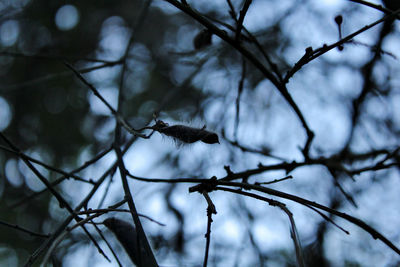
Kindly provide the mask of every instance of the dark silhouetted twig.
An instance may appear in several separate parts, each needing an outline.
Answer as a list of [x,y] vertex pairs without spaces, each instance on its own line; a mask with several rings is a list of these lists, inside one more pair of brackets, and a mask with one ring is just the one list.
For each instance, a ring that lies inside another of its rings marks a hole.
[[0,225],[3,225],[7,227],[16,229],[17,230],[28,234],[32,236],[44,238],[48,238],[50,236],[47,234],[43,234],[34,232],[19,226],[20,225],[14,224],[10,224],[6,222],[2,221],[0,221]]
[[118,166],[120,173],[123,187],[130,211],[135,225],[137,237],[138,247],[141,248],[137,258],[138,266],[143,267],[157,267],[158,265],[144,231],[137,212],[129,187],[126,177],[127,173],[120,148],[117,146],[115,146],[114,149],[117,155],[117,160]]
[[204,191],[202,193],[207,202],[208,206],[207,207],[207,231],[205,235],[206,239],[206,245],[204,259],[203,263],[203,267],[207,267],[208,262],[209,250],[210,243],[211,239],[211,225],[213,221],[212,218],[212,214],[217,214],[216,208],[208,194],[208,192]]
[[252,2],[252,0],[246,0],[242,9],[240,12],[240,14],[239,18],[237,22],[237,28],[235,38],[236,42],[239,42],[240,38],[241,31],[243,26],[244,19],[249,8]]

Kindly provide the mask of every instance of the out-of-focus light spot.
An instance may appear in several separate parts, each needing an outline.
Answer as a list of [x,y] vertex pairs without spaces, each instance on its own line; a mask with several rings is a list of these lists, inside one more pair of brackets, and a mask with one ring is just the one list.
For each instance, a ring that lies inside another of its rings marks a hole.
[[282,234],[283,228],[279,226],[275,225],[276,226],[271,226],[265,225],[265,221],[260,220],[262,221],[256,221],[253,228],[255,240],[261,249],[269,249],[272,245],[276,249],[280,247],[284,247],[287,243],[289,239],[288,237],[289,235],[282,237]]
[[72,5],[65,5],[61,7],[60,7],[57,12],[55,18],[55,22],[57,27],[61,30],[65,31],[69,30],[73,28],[78,24],[79,20],[79,15],[78,11],[76,7]]
[[314,9],[315,8],[318,10],[328,12],[333,12],[336,10],[337,12],[341,12],[339,11],[346,3],[347,2],[340,0],[313,0],[309,2],[313,5]]
[[327,5],[338,5],[340,1],[336,0],[324,0],[320,1]]
[[6,4],[8,4],[15,8],[21,8],[27,5],[30,1],[31,0],[15,0],[11,1],[7,1],[10,2]]
[[340,5],[342,1],[340,0],[316,0],[318,1],[314,1],[314,3],[322,6],[330,6],[328,7],[336,6]]
[[20,51],[24,51],[25,53],[32,54],[40,53],[42,47],[43,48],[51,44],[52,40],[52,37],[49,30],[45,26],[41,25],[34,26],[36,27],[32,27],[28,30],[24,32],[24,38],[20,38],[20,42],[19,40],[17,44],[18,45],[17,50]]
[[54,88],[46,94],[45,95],[43,99],[45,107],[48,112],[53,114],[57,114],[61,112],[66,108],[67,104],[67,96],[63,89],[61,88]]
[[0,98],[0,131],[1,131],[8,127],[9,124],[11,120],[11,110],[9,105],[5,99],[1,97]]
[[393,121],[395,125],[395,127],[400,127],[400,112],[398,112],[400,109],[400,95],[393,95],[390,100],[391,100],[391,107],[394,112],[393,113]]
[[[37,192],[44,189],[45,187],[44,185],[39,179],[23,161],[18,161],[18,164],[19,172],[25,175],[24,176],[25,183],[29,189],[35,192]],[[44,172],[41,173],[45,175],[47,174],[42,173]]]
[[0,249],[0,255],[2,255],[2,257],[0,259],[0,266],[18,266],[19,264],[17,254],[15,250],[10,247],[6,246],[2,246]]
[[157,102],[153,101],[150,100],[145,102],[140,106],[139,111],[138,113],[142,116],[147,116],[152,114],[156,110],[158,106]]
[[101,53],[98,54],[99,57],[114,60],[123,56],[129,41],[130,33],[123,18],[116,16],[112,16],[114,17],[107,18],[103,23],[101,31],[101,36],[100,45]]
[[19,34],[19,26],[18,21],[14,20],[8,20],[1,24],[0,29],[0,43],[4,46],[11,46],[15,44],[18,38]]
[[225,236],[229,238],[230,242],[230,243],[235,242],[240,242],[241,238],[242,238],[241,233],[241,229],[239,225],[235,221],[231,220],[226,220],[222,227],[222,228],[225,233]]
[[5,166],[5,174],[7,178],[8,181],[15,187],[20,187],[23,183],[24,182],[18,170],[18,164],[16,160],[15,159],[12,159],[8,160]]

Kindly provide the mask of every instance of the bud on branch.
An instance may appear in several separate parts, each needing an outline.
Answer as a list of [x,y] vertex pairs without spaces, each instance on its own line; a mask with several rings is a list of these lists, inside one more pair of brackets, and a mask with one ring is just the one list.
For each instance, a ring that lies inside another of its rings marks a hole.
[[205,130],[206,125],[202,128],[197,128],[181,125],[174,125],[170,126],[166,123],[160,120],[157,120],[156,124],[151,128],[156,131],[160,132],[160,133],[174,138],[185,143],[193,143],[199,141],[201,141],[208,144],[212,144],[219,143],[219,139],[217,134],[213,132]]

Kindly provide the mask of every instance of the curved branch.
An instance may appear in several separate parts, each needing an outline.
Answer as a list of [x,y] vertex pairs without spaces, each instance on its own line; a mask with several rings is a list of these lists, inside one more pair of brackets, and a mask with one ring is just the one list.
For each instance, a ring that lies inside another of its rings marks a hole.
[[278,78],[263,65],[252,53],[233,38],[232,38],[225,32],[221,30],[213,24],[203,16],[194,10],[188,5],[184,5],[176,0],[165,0],[191,17],[200,23],[204,26],[211,32],[219,37],[230,45],[238,51],[258,69],[259,69],[266,78],[275,86],[286,101],[292,108],[301,122],[302,125],[306,132],[307,140],[305,145],[302,151],[305,158],[308,158],[308,155],[311,144],[314,137],[314,133],[313,132],[308,125],[303,114],[290,94],[285,84],[280,82]]

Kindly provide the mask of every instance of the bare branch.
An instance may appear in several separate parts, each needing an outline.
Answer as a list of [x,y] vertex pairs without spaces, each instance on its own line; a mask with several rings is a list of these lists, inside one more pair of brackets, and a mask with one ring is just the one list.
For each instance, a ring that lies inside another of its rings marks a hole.
[[217,214],[216,208],[211,199],[206,191],[203,191],[202,193],[206,200],[208,204],[207,211],[207,231],[205,235],[206,239],[206,243],[205,254],[204,258],[203,267],[207,267],[209,251],[209,247],[211,238],[211,225],[213,221],[212,218],[212,214]]
[[[110,147],[99,154],[92,159],[87,161],[81,166],[74,170],[73,170],[67,174],[72,174],[77,173],[91,165],[98,161],[100,159],[110,151],[111,151],[112,147],[110,145]],[[9,208],[14,208],[42,194],[48,190],[47,188],[46,188],[42,190],[34,193],[13,204],[9,205]],[[63,176],[56,179],[54,180],[56,181],[51,182],[51,186],[53,187],[59,184],[69,177],[70,176]],[[94,183],[90,180],[88,181],[92,184]]]
[[309,127],[302,113],[290,94],[286,87],[285,83],[281,83],[275,76],[275,75],[266,68],[250,51],[230,37],[223,31],[218,28],[203,16],[196,11],[192,9],[188,6],[184,5],[179,2],[175,0],[165,0],[184,12],[200,23],[204,25],[211,32],[219,37],[225,41],[229,44],[239,52],[253,64],[256,68],[260,70],[267,79],[271,81],[277,89],[287,102],[292,108],[301,122],[306,132],[307,140],[305,145],[302,151],[305,158],[308,158],[308,155],[311,144],[314,137],[314,134]]
[[305,54],[294,66],[286,75],[284,79],[284,84],[288,83],[290,78],[305,65],[324,54],[333,49],[350,41],[356,36],[366,31],[387,20],[393,18],[397,15],[400,14],[400,10],[399,10],[384,17],[368,25],[367,25],[351,34],[348,35],[342,39],[330,45],[325,45],[320,48],[313,50],[311,47],[307,49]]
[[43,234],[34,232],[19,226],[20,225],[14,224],[10,224],[6,222],[2,221],[0,221],[0,225],[3,225],[10,228],[13,228],[19,231],[29,234],[29,235],[43,238],[47,238],[50,236],[47,234]]
[[142,134],[141,134],[128,124],[123,117],[119,115],[117,111],[106,101],[94,86],[87,81],[86,80],[73,66],[65,62],[65,65],[72,70],[79,79],[93,92],[95,96],[99,98],[107,107],[111,112],[117,120],[127,131],[136,136],[138,136],[142,138],[149,138],[149,137]]
[[242,9],[240,12],[240,15],[237,24],[236,36],[235,37],[236,42],[239,42],[240,40],[240,36],[243,25],[244,19],[249,8],[252,2],[252,0],[246,0]]
[[137,236],[138,247],[143,248],[139,254],[138,262],[138,266],[145,266],[154,267],[158,266],[155,258],[148,241],[140,221],[129,187],[126,176],[127,173],[120,148],[117,146],[114,147],[117,155],[117,160],[118,166],[120,173],[125,194],[132,217],[135,225]]

